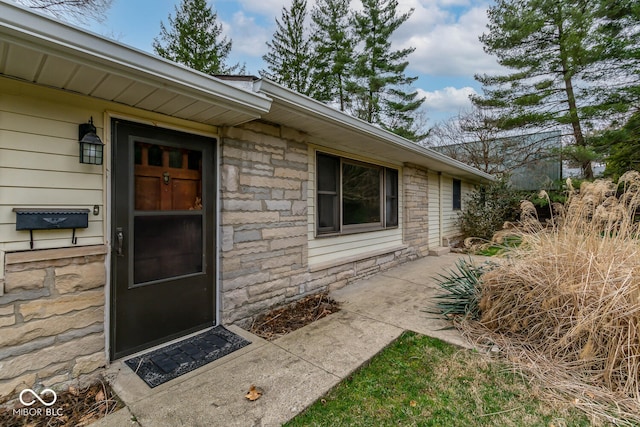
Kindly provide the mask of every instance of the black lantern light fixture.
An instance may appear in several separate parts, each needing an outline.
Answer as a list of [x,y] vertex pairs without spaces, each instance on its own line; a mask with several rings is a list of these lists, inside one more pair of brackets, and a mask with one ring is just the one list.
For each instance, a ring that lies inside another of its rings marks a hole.
[[80,163],[89,164],[101,165],[103,161],[103,147],[104,145],[100,138],[96,134],[97,130],[93,123],[93,118],[91,117],[88,123],[79,124],[79,155]]

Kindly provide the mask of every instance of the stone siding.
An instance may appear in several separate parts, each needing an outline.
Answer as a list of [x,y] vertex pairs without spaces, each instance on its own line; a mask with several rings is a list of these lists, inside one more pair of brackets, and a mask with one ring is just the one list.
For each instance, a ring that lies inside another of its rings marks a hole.
[[220,268],[223,323],[248,324],[254,315],[314,291],[308,280],[307,257],[307,202],[308,156],[304,135],[295,131],[260,122],[253,122],[240,127],[224,129],[221,147],[222,167],[221,198],[221,251]]
[[106,270],[105,265],[106,248],[102,246],[85,247],[26,252],[6,253],[4,271],[4,295],[0,296],[0,401],[7,400],[23,389],[49,387],[61,389],[73,382],[81,384],[91,381],[107,362],[105,350],[104,319]]
[[428,170],[419,166],[409,164],[405,164],[403,170],[404,194],[404,219],[403,240],[411,249],[412,254],[410,255],[412,259],[428,255],[429,247],[429,221],[435,219],[429,218],[428,191]]
[[255,316],[309,294],[340,288],[351,282],[373,275],[402,263],[428,254],[427,170],[409,165],[404,168],[404,237],[406,245],[403,249],[366,255],[353,260],[342,260],[340,264],[309,267],[307,259],[308,237],[307,199],[309,156],[305,135],[290,129],[266,123],[254,122],[238,127],[223,130],[221,149],[222,167],[221,198],[221,257],[220,262],[222,322],[248,326]]

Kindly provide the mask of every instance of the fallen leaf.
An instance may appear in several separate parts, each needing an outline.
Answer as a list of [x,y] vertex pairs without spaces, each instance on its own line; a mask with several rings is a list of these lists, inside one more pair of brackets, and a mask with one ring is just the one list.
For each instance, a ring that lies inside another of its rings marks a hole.
[[246,398],[251,401],[254,401],[258,399],[262,396],[262,392],[253,385],[251,385],[249,390],[245,397]]
[[95,400],[96,402],[100,402],[105,400],[105,396],[103,391],[101,389],[95,396]]
[[411,400],[413,401],[410,401],[410,405],[411,407],[415,407],[417,406],[417,402],[415,400]]

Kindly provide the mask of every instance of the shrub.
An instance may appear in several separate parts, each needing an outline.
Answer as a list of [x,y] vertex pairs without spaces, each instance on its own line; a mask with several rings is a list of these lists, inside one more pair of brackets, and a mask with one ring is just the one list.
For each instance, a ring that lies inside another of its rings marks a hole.
[[502,229],[504,223],[508,221],[514,221],[518,218],[519,212],[520,197],[518,193],[512,189],[506,179],[502,179],[489,185],[479,186],[465,201],[464,208],[459,217],[459,225],[464,237],[471,237],[486,240],[490,240],[496,231]]
[[475,265],[471,260],[459,259],[456,263],[454,268],[446,274],[440,274],[436,281],[437,284],[443,292],[435,296],[436,304],[436,314],[441,314],[448,318],[461,316],[465,318],[478,319],[480,314],[478,306],[481,294],[480,279],[483,274],[493,268],[494,264],[486,263],[479,265]]
[[640,422],[640,243],[640,226],[635,217],[640,206],[640,172],[628,172],[621,177],[618,184],[605,180],[582,183],[579,192],[568,183],[570,191],[565,205],[553,204],[554,215],[546,225],[537,221],[533,204],[524,201],[520,228],[511,232],[521,237],[521,244],[509,251],[509,258],[482,276],[479,330],[484,330],[493,342],[499,342],[502,349],[511,349],[509,357],[574,397],[586,409],[592,411],[599,406],[593,402],[602,402],[615,408],[615,416]]

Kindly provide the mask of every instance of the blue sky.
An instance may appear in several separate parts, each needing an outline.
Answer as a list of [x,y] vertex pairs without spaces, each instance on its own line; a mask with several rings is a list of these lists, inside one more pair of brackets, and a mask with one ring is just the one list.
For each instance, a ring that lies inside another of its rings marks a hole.
[[[415,51],[409,58],[410,64],[406,75],[419,77],[414,86],[427,98],[425,105],[428,126],[454,115],[470,105],[468,98],[469,94],[480,92],[480,87],[472,76],[477,73],[492,73],[499,70],[495,60],[484,52],[478,38],[486,29],[487,20],[486,11],[491,0],[399,0],[399,13],[414,8],[411,18],[396,31],[393,38],[393,48],[416,47]],[[224,32],[234,42],[229,63],[246,63],[248,73],[257,75],[264,66],[261,56],[266,52],[265,42],[271,40],[275,27],[275,19],[280,17],[283,6],[289,7],[291,0],[213,0],[208,3],[216,10]],[[152,40],[159,35],[161,20],[167,24],[169,14],[175,16],[175,6],[181,0],[114,0],[105,21],[99,24],[90,22],[87,29],[145,51],[152,52]],[[357,8],[360,0],[352,0],[352,7]],[[314,0],[308,0],[308,9],[312,7]]]

